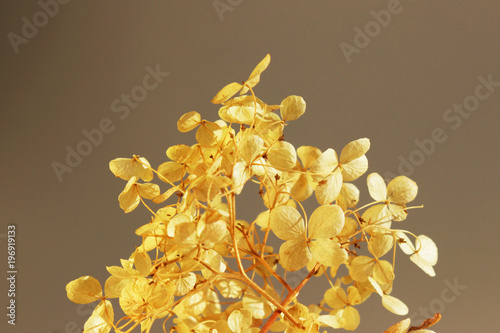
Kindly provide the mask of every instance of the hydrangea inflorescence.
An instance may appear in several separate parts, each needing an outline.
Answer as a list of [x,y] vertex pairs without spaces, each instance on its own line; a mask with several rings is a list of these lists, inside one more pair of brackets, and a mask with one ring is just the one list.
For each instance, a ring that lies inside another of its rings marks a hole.
[[[152,214],[150,221],[135,231],[143,240],[129,258],[121,260],[121,266],[106,267],[111,276],[105,281],[104,292],[99,281],[90,276],[81,277],[69,283],[66,288],[69,300],[81,304],[100,301],[84,326],[85,333],[130,332],[139,326],[142,332],[150,332],[154,321],[161,319],[165,333],[167,321],[173,323],[170,331],[220,333],[243,332],[319,332],[327,327],[355,330],[361,320],[356,306],[375,293],[379,295],[385,309],[404,316],[409,310],[403,302],[391,295],[394,278],[395,253],[398,245],[428,275],[435,276],[433,267],[437,261],[437,248],[430,238],[393,227],[393,223],[405,220],[408,214],[407,204],[415,199],[418,189],[415,182],[404,176],[396,177],[387,184],[378,173],[371,173],[367,179],[369,193],[374,202],[357,208],[360,192],[352,182],[368,170],[367,152],[371,142],[365,138],[352,141],[343,148],[339,157],[333,149],[322,150],[309,146],[295,147],[284,139],[284,125],[303,116],[307,105],[301,96],[288,96],[278,105],[268,105],[256,97],[253,90],[271,61],[268,54],[255,68],[245,82],[227,84],[211,101],[220,105],[219,119],[214,122],[204,120],[196,110],[184,114],[176,124],[180,132],[196,131],[196,144],[191,146],[180,144],[167,148],[168,161],[154,169],[144,157],[119,158],[109,162],[112,174],[128,182],[119,197],[119,205],[127,214],[142,203]],[[260,185],[259,193],[266,208],[250,223],[236,218],[236,199],[249,181]],[[330,285],[319,303],[307,306],[298,299],[299,292],[310,279],[327,279]],[[430,332],[427,328],[439,320],[439,314],[418,327],[410,328],[409,318],[393,326],[387,332]],[[295,288],[291,286],[285,273],[305,268],[310,271]],[[301,203],[314,194],[319,205],[309,216]],[[111,298],[117,298],[125,317],[115,321]],[[282,242],[277,252],[268,242],[271,232]],[[163,193],[159,185],[151,183],[155,174],[166,189]],[[347,268],[345,276],[338,276],[337,271],[342,264]],[[163,206],[155,210],[148,201]],[[392,259],[381,259],[392,250]]]

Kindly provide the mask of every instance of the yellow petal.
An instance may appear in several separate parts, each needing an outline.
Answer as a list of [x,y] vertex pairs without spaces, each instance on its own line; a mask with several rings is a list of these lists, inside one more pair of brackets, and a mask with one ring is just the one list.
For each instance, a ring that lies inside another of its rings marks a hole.
[[283,141],[279,141],[272,145],[267,154],[268,159],[272,166],[283,169],[288,170],[293,169],[297,161],[297,157],[295,149],[293,145],[287,142]]
[[312,166],[310,172],[311,170],[312,176],[314,181],[320,181],[324,179],[329,176],[334,169],[338,164],[337,156],[335,151],[330,148],[321,154],[316,160]]
[[[176,162],[165,162],[158,167],[158,172],[164,177],[171,183],[175,183],[181,179],[184,173],[184,165],[180,164]],[[164,179],[160,177],[161,180],[165,180]]]
[[360,194],[359,190],[354,184],[348,183],[343,183],[342,188],[336,200],[337,203],[344,211],[350,208],[353,208],[359,201],[359,194]]
[[223,297],[228,298],[240,298],[242,294],[245,287],[245,285],[241,282],[237,280],[225,279],[223,279],[216,282],[215,285]]
[[387,330],[383,333],[407,333],[408,329],[410,328],[411,320],[412,319],[408,318],[392,326]]
[[160,195],[160,189],[158,185],[150,183],[145,183],[147,184],[136,184],[139,195],[143,198],[148,199],[152,199]]
[[354,331],[359,326],[360,322],[360,317],[359,313],[357,309],[351,306],[349,306],[342,310],[342,317],[345,321],[343,328],[350,331]]
[[342,174],[338,169],[325,179],[319,182],[315,189],[315,193],[318,203],[322,205],[326,205],[332,203],[338,196],[342,188]]
[[133,255],[133,258],[135,267],[142,277],[144,277],[148,276],[151,270],[151,260],[149,256],[146,252],[136,250]]
[[299,201],[303,201],[307,199],[311,196],[314,191],[314,189],[312,186],[312,178],[310,175],[306,174],[300,174],[298,177],[291,190],[291,193],[295,199]]
[[417,253],[410,256],[410,260],[416,264],[419,267],[427,274],[430,276],[434,277],[436,275],[433,267],[429,262],[424,259]]
[[192,148],[189,146],[182,144],[178,144],[180,145],[175,145],[168,148],[166,152],[166,155],[173,161],[180,163],[184,163],[189,156],[190,156],[192,152]]
[[305,113],[306,107],[306,103],[301,96],[292,95],[285,98],[281,103],[281,108],[280,110],[283,121],[291,121],[297,119]]
[[242,87],[242,85],[236,82],[232,82],[220,90],[212,100],[211,103],[216,104],[220,104],[225,102],[228,100],[238,92]]
[[116,177],[118,177],[128,181],[132,177],[141,178],[147,182],[151,181],[153,178],[153,173],[150,166],[149,162],[143,157],[134,156],[133,158],[118,158],[110,161],[109,166],[110,169]]
[[261,153],[262,148],[264,144],[262,138],[256,135],[251,135],[244,139],[239,146],[239,150],[238,152],[241,158],[245,161],[246,165],[250,165]]
[[384,179],[377,173],[371,173],[367,178],[368,189],[371,197],[376,201],[385,200],[387,199],[387,188]]
[[240,310],[236,310],[231,313],[228,318],[228,324],[232,331],[235,332],[242,332],[246,329],[249,328],[252,322],[252,318],[250,314],[247,310],[242,309],[240,312]]
[[424,235],[419,235],[416,241],[416,246],[418,249],[418,254],[432,265],[436,265],[438,258],[438,250],[436,244],[428,237]]
[[305,239],[305,226],[304,221],[302,217],[299,212],[295,208],[285,205],[279,206],[273,209],[270,214],[270,225],[272,230],[278,238],[283,240],[300,239]]
[[340,163],[343,164],[350,162],[364,155],[369,150],[370,146],[370,142],[368,138],[363,138],[351,142],[346,145],[342,151],[340,157]]
[[222,133],[221,127],[217,124],[206,121],[202,121],[196,133],[196,139],[199,144],[204,147],[212,147],[216,146],[220,137]]
[[394,237],[390,234],[385,234],[381,232],[373,233],[369,240],[369,247],[368,247],[370,251],[375,257],[380,258],[393,248],[394,242]]
[[300,269],[307,265],[310,260],[312,256],[304,240],[289,240],[282,244],[279,251],[280,257],[279,262],[286,270],[291,271],[295,271]]
[[382,303],[385,308],[391,312],[398,315],[404,315],[408,314],[408,307],[400,300],[390,295],[385,295],[383,296],[382,297]]
[[234,123],[250,125],[253,123],[255,116],[255,107],[248,105],[234,105],[230,106],[225,106],[219,109],[219,117],[225,121],[229,123]]
[[256,85],[257,85],[260,80],[260,76],[263,71],[267,68],[269,64],[271,59],[270,54],[267,54],[264,58],[254,69],[250,75],[248,80],[245,83],[243,88],[240,93],[240,95],[245,93],[250,89],[248,88],[252,88]]
[[365,256],[358,256],[353,259],[348,267],[349,269],[349,274],[352,278],[354,280],[359,282],[363,282],[367,281],[369,276],[371,276],[373,270],[374,264],[375,259]]
[[101,298],[102,296],[102,288],[98,280],[90,276],[84,276],[70,282],[66,286],[67,297],[73,302],[79,304],[85,304],[93,302]]
[[326,238],[319,238],[321,239],[314,240],[309,243],[309,248],[312,254],[312,259],[328,267],[332,266],[337,267],[339,266],[347,260],[348,256],[347,252],[343,249],[341,249],[339,243],[334,240]]
[[398,176],[389,182],[387,187],[388,197],[390,201],[399,204],[404,204],[410,202],[414,200],[418,192],[418,187],[416,183],[412,180],[405,176]]
[[128,182],[125,187],[123,191],[119,195],[118,199],[120,206],[124,211],[126,213],[133,211],[138,205],[140,201],[139,195],[136,186],[136,177],[132,177]]
[[300,146],[297,150],[297,154],[301,161],[303,165],[306,169],[310,168],[321,155],[321,150],[315,147],[309,146]]
[[93,314],[88,319],[85,323],[83,333],[108,333],[111,329],[112,327],[106,323],[106,321],[101,316]]
[[347,295],[345,291],[345,290],[340,287],[336,286],[334,286],[326,291],[324,297],[324,298],[326,302],[331,308],[336,309],[341,309],[345,307],[348,302],[347,299]]
[[368,161],[365,155],[362,156],[349,162],[345,164],[342,164],[342,171],[343,179],[346,181],[352,181],[358,178],[366,172],[368,168]]
[[107,299],[108,298],[116,298],[120,296],[121,292],[125,286],[130,282],[125,279],[119,278],[115,276],[112,275],[106,280],[104,289],[104,293]]
[[308,232],[308,236],[310,239],[325,238],[331,238],[336,236],[343,228],[345,219],[344,214],[340,206],[336,205],[322,205],[315,209],[311,215],[309,221]]
[[177,123],[178,130],[181,132],[188,132],[192,130],[198,126],[200,124],[201,120],[201,116],[198,112],[194,111],[193,111],[186,113],[182,116],[181,117]]

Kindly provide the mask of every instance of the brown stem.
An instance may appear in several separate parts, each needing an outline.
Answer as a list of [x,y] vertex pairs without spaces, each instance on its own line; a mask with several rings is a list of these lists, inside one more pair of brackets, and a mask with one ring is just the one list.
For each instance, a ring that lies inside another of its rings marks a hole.
[[[281,304],[282,307],[284,308],[296,297],[299,292],[309,280],[318,270],[321,265],[321,264],[317,263],[314,267],[309,273],[293,291],[287,295],[287,296]],[[276,309],[274,312],[265,324],[260,331],[260,333],[266,333],[270,327],[276,320],[281,312],[280,309]]]

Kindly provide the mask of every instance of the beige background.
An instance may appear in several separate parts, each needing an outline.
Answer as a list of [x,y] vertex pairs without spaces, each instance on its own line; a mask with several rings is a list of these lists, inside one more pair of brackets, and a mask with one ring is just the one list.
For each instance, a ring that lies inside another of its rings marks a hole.
[[[255,92],[267,102],[277,104],[289,94],[302,95],[307,102],[307,114],[287,128],[287,140],[298,146],[309,145],[340,150],[348,141],[367,136],[371,141],[369,172],[398,173],[399,158],[425,158],[407,174],[421,186],[416,202],[426,208],[412,211],[403,227],[430,236],[440,246],[436,278],[428,277],[403,255],[398,255],[394,295],[405,301],[414,317],[422,319],[419,308],[439,309],[445,318],[435,329],[439,332],[492,332],[498,329],[499,293],[498,207],[500,92],[498,88],[453,130],[456,121],[444,120],[447,110],[475,93],[480,75],[500,82],[500,5],[498,1],[401,1],[399,12],[348,63],[339,46],[343,42],[354,45],[355,29],[375,20],[370,11],[386,9],[389,1],[231,1],[230,10],[219,15],[211,1],[69,1],[24,44],[18,45],[18,54],[7,38],[9,33],[21,34],[24,16],[30,21],[42,9],[36,1],[2,2],[0,26],[2,38],[0,151],[2,156],[1,227],[1,269],[6,272],[6,225],[17,224],[17,326],[9,326],[2,311],[0,327],[1,332],[79,332],[90,311],[67,300],[64,288],[69,281],[83,275],[92,275],[104,282],[108,275],[105,268],[128,256],[140,240],[132,232],[149,218],[144,208],[125,215],[118,206],[117,197],[125,183],[109,173],[108,162],[114,158],[141,154],[156,167],[166,159],[164,152],[169,145],[194,142],[191,135],[178,135],[175,122],[182,113],[196,109],[208,120],[216,119],[217,108],[208,102],[225,83],[243,80],[267,52],[273,59]],[[67,145],[74,148],[85,138],[81,131],[95,129],[103,118],[109,118],[114,127],[81,163],[59,181],[52,167],[54,160],[64,164]],[[147,73],[146,66],[157,66],[169,74],[123,121],[111,108],[113,101],[140,84]],[[401,318],[386,311],[375,296],[359,307],[362,322],[358,332],[381,332]],[[419,154],[415,140],[428,139],[437,127],[447,136],[430,156]],[[252,191],[244,209],[240,208],[241,218],[255,218],[256,193]],[[5,278],[0,282],[1,308],[7,305],[7,284]],[[318,300],[319,285],[315,285],[303,296],[313,302]],[[357,183],[365,203],[368,198],[364,175]],[[451,293],[447,284],[455,282],[468,288]]]

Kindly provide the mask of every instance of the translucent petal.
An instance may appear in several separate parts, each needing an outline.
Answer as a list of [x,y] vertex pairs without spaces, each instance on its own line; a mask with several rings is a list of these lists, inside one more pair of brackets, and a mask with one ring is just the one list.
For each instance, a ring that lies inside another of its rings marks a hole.
[[312,175],[314,181],[319,181],[328,177],[335,167],[337,167],[338,163],[336,152],[330,148],[321,154],[316,160],[312,166],[310,171]]
[[346,261],[348,257],[347,252],[343,249],[341,249],[339,243],[335,240],[330,239],[326,238],[319,238],[321,239],[314,240],[309,243],[309,247],[312,254],[312,259],[313,259],[326,266],[332,266],[336,267],[340,265]]
[[325,238],[331,238],[336,236],[343,228],[345,219],[344,214],[340,206],[336,205],[322,205],[315,209],[311,215],[309,221],[308,232],[308,236],[310,239]]
[[277,168],[288,169],[293,169],[297,161],[297,157],[295,149],[293,145],[287,142],[283,141],[279,141],[272,145],[267,154],[269,162],[271,163],[271,165]]
[[83,333],[107,333],[111,330],[112,326],[111,326],[100,316],[96,314],[92,314],[85,323]]
[[369,282],[373,287],[377,293],[381,296],[385,295],[384,294],[382,288],[381,288],[379,283],[374,279],[371,276],[367,278]]
[[363,220],[364,220],[370,224],[375,224],[383,228],[390,228],[392,217],[388,208],[386,204],[378,204],[369,208],[364,212],[362,216]]
[[403,252],[408,255],[415,253],[415,247],[414,247],[412,242],[405,233],[401,231],[396,231],[397,242]]
[[198,112],[194,111],[193,111],[186,113],[182,116],[181,117],[177,123],[178,130],[181,132],[188,132],[192,130],[198,126],[200,124],[201,120],[201,116]]
[[411,319],[409,318],[406,319],[392,326],[387,330],[383,333],[407,333],[407,332],[410,327],[411,323]]
[[297,150],[297,154],[301,161],[305,169],[306,169],[310,168],[321,155],[321,150],[315,147],[309,146],[300,146]]
[[340,287],[336,286],[334,286],[326,291],[324,297],[324,298],[326,302],[331,308],[336,309],[342,309],[348,304],[347,295],[346,291]]
[[345,321],[343,328],[350,331],[354,331],[359,325],[360,321],[360,317],[359,313],[357,309],[351,306],[349,306],[342,310],[342,317]]
[[73,302],[79,304],[85,304],[93,302],[97,300],[102,297],[102,288],[98,280],[90,276],[83,276],[70,282],[66,286],[67,297]]
[[151,260],[148,254],[145,252],[140,251],[136,250],[133,257],[135,267],[140,274],[144,277],[148,276],[151,270]]
[[369,276],[371,276],[375,262],[375,259],[365,256],[359,256],[354,258],[351,262],[349,266],[349,274],[354,280],[359,282],[363,282],[367,281]]
[[128,182],[124,189],[120,194],[118,198],[119,203],[121,208],[123,209],[126,214],[134,210],[138,205],[140,201],[139,195],[137,189],[135,185],[136,177],[132,177]]
[[306,174],[300,174],[297,179],[291,190],[291,193],[295,199],[299,201],[303,201],[307,199],[311,196],[314,191],[313,187],[312,186],[312,178],[310,175]]
[[[158,172],[169,181],[169,182],[174,183],[178,181],[182,178],[184,171],[184,165],[174,162],[169,161],[162,164],[158,167]],[[164,181],[164,179],[160,177],[160,179]]]
[[143,157],[134,156],[133,158],[118,158],[110,161],[109,165],[110,169],[116,177],[118,177],[128,181],[132,177],[141,178],[147,182],[151,181],[153,178],[153,172],[148,161]]
[[317,200],[319,204],[324,205],[332,203],[338,196],[342,188],[342,175],[338,169],[325,179],[319,182],[315,189],[315,195]]
[[264,70],[268,67],[269,64],[271,59],[270,54],[267,54],[264,58],[253,70],[240,93],[240,95],[245,93],[250,89],[248,88],[252,88],[256,85],[257,85],[260,80],[260,76]]
[[352,141],[345,146],[342,151],[340,157],[340,164],[344,164],[354,160],[364,155],[368,151],[370,147],[370,140],[366,138],[362,138],[357,140]]
[[299,96],[292,95],[285,98],[281,103],[281,108],[280,110],[283,121],[291,121],[297,119],[305,113],[306,107],[306,103],[303,98]]
[[175,145],[168,148],[166,152],[167,157],[171,159],[173,161],[180,163],[184,163],[188,157],[192,154],[192,148],[189,146],[182,144],[178,144],[180,145]]
[[410,256],[410,260],[416,264],[419,267],[426,273],[430,276],[434,277],[436,275],[433,266],[428,261],[424,259],[417,253]]
[[391,312],[398,315],[404,315],[408,314],[408,307],[400,300],[390,295],[383,295],[382,298],[382,303],[385,308]]
[[234,123],[250,125],[253,123],[255,116],[255,107],[248,105],[227,105],[219,109],[219,117],[225,121],[229,123]]
[[376,201],[385,200],[387,199],[387,188],[384,179],[377,173],[371,173],[367,178],[368,189],[371,197]]
[[376,262],[373,267],[373,277],[379,284],[383,285],[389,283],[393,281],[395,277],[394,272],[392,265],[388,261],[384,260],[379,260],[381,261]]
[[216,104],[220,104],[225,102],[228,100],[238,92],[242,87],[242,85],[236,82],[232,82],[221,89],[212,100],[211,103]]
[[335,316],[331,315],[320,315],[316,320],[321,323],[332,328],[337,329],[342,327],[342,321],[338,320],[340,319]]
[[267,210],[260,213],[259,214],[255,220],[255,223],[259,226],[264,230],[269,226],[270,222],[270,212],[271,211]]
[[353,305],[361,303],[362,298],[357,287],[353,286],[349,286],[347,289],[347,290],[348,297],[347,297],[349,305]]
[[126,285],[130,282],[126,280],[112,275],[106,280],[104,289],[104,293],[107,299],[108,298],[116,298],[120,296],[121,292]]
[[375,257],[380,258],[388,252],[394,247],[394,237],[390,234],[385,234],[382,232],[373,232],[369,240],[369,250]]
[[359,201],[359,196],[360,192],[358,188],[353,184],[349,183],[343,183],[342,188],[340,192],[338,197],[336,199],[337,204],[344,210],[346,210],[355,206]]
[[215,285],[219,291],[222,296],[226,298],[240,298],[242,294],[245,287],[245,284],[242,282],[237,280],[227,279],[223,279],[216,282]]
[[307,265],[312,256],[306,244],[303,240],[290,240],[281,245],[279,253],[280,254],[280,258],[279,262],[286,270],[291,271],[295,271],[300,269]]
[[262,138],[256,135],[250,135],[244,140],[240,143],[239,148],[239,154],[241,158],[245,161],[246,165],[250,165],[261,153],[262,148],[264,144]]
[[430,264],[433,266],[437,264],[438,258],[438,250],[436,244],[428,237],[424,235],[419,235],[416,241],[416,246],[418,250],[418,254]]
[[365,155],[362,156],[349,162],[345,164],[342,164],[342,175],[345,181],[352,181],[358,178],[366,172],[368,168],[368,161]]
[[267,304],[267,300],[266,300],[261,297],[247,291],[243,297],[242,301],[244,308],[250,312],[253,318],[260,319],[264,319],[270,315],[271,309]]
[[160,189],[158,185],[150,183],[145,183],[147,184],[136,184],[139,195],[143,198],[148,199],[152,199],[160,195]]
[[231,313],[228,318],[228,324],[232,331],[235,332],[242,332],[251,325],[252,321],[252,318],[249,312],[243,309],[240,311],[241,310],[236,310]]
[[398,176],[389,182],[388,186],[387,184],[388,197],[390,201],[399,204],[404,204],[410,202],[414,200],[418,192],[418,187],[416,183],[412,180],[405,176]]
[[304,221],[298,210],[290,206],[282,205],[284,206],[279,206],[273,209],[270,214],[270,225],[272,230],[278,238],[284,240],[301,239],[305,239],[306,234]]
[[232,179],[233,183],[232,186],[234,190],[236,195],[240,194],[243,189],[245,183],[249,180],[251,175],[249,170],[243,162],[238,162],[234,164],[234,167],[232,173]]
[[212,147],[216,146],[218,142],[217,142],[220,138],[222,132],[221,128],[218,124],[206,121],[202,121],[196,133],[196,139],[199,144],[204,147]]

